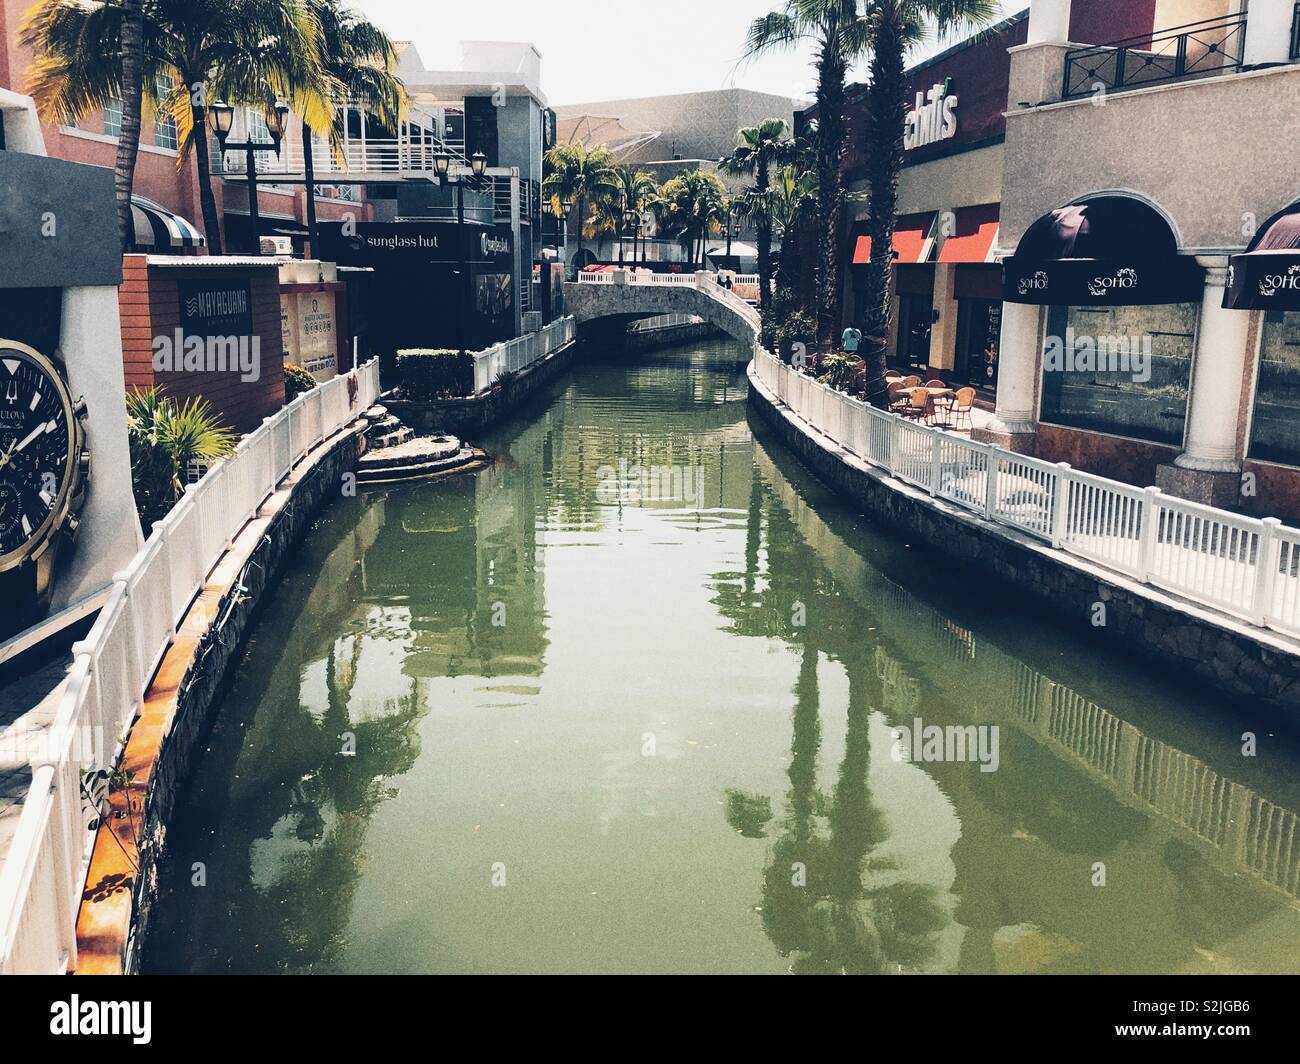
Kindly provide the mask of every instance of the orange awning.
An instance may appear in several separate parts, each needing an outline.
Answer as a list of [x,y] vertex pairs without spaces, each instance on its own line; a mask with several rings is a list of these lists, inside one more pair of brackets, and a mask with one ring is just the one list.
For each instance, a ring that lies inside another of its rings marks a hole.
[[[922,256],[927,251],[927,242],[935,215],[931,213],[902,216],[898,219],[893,240],[894,259],[903,263],[915,263],[923,261]],[[865,265],[870,261],[871,237],[864,233],[859,233],[856,238],[852,261],[852,265]]]
[[946,238],[940,250],[938,263],[987,263],[999,226],[999,204],[957,209],[955,232]]

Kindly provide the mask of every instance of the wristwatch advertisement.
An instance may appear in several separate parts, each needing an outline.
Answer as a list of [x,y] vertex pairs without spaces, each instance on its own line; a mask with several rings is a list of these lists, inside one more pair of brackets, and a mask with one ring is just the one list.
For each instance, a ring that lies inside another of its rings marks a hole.
[[0,643],[41,620],[49,602],[59,559],[74,541],[89,475],[90,457],[85,445],[84,403],[71,397],[61,364],[24,344],[0,338]]

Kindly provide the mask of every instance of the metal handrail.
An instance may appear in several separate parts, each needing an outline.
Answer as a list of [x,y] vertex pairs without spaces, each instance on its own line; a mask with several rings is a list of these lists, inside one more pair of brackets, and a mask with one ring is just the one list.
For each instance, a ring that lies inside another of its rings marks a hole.
[[[1154,33],[1137,35],[1102,44],[1073,49],[1065,53],[1062,99],[1092,94],[1099,85],[1107,90],[1123,90],[1171,80],[1223,73],[1243,66],[1246,14],[1238,14],[1202,20]],[[1193,45],[1203,45],[1203,50],[1197,54]],[[1217,63],[1204,61],[1211,56],[1219,59]],[[1161,47],[1172,42],[1172,50]]]

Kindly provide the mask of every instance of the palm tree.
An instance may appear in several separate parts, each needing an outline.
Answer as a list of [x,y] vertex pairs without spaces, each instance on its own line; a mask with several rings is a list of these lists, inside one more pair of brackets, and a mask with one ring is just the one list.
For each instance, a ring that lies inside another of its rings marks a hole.
[[[406,104],[405,90],[396,74],[396,53],[391,41],[385,33],[337,0],[306,0],[319,29],[319,68],[315,71],[309,68],[294,82],[298,90],[289,100],[302,115],[302,134],[308,235],[314,249],[317,244],[316,210],[314,188],[313,130],[304,112],[314,108],[303,97],[319,95],[332,114],[345,105],[358,107],[385,128],[398,129]],[[339,127],[332,121],[328,127],[331,141],[338,140]],[[313,85],[312,73],[320,75]]]
[[147,532],[150,525],[167,514],[179,498],[191,465],[196,462],[207,463],[234,451],[236,439],[206,401],[200,398],[191,398],[181,402],[166,396],[160,388],[133,391],[127,395],[127,422],[134,491],[140,516]]
[[816,167],[818,190],[819,257],[817,262],[818,344],[827,351],[833,343],[838,328],[843,271],[840,231],[844,200],[844,187],[841,166],[846,144],[844,116],[845,85],[848,68],[865,53],[868,45],[866,26],[858,14],[858,0],[787,0],[782,8],[758,19],[750,27],[746,53],[753,57],[777,49],[788,49],[805,39],[815,42],[816,51],[818,123],[816,133]]
[[[612,168],[618,195],[606,201],[603,206],[614,229],[620,236],[620,265],[623,264],[623,248],[624,214],[630,211],[640,216],[650,201],[657,195],[658,187],[652,176],[648,172],[624,165]],[[634,236],[632,262],[636,263],[636,230]]]
[[990,0],[867,0],[865,16],[871,54],[868,99],[867,145],[870,216],[871,255],[866,273],[863,354],[867,364],[866,383],[868,401],[883,409],[887,409],[886,361],[891,315],[892,247],[896,222],[898,177],[902,165],[905,118],[907,109],[905,67],[906,52],[931,29],[941,34],[988,25],[999,15],[998,4]]
[[[208,99],[219,96],[238,105],[264,103],[268,98],[300,96],[305,77],[320,69],[319,27],[303,0],[144,0],[142,15],[143,44],[141,68],[142,96],[156,112],[168,114],[176,123],[180,146],[179,167],[193,154],[196,162],[205,233],[211,251],[221,251],[220,225],[212,189],[205,115]],[[132,33],[124,24],[127,0],[41,0],[28,12],[21,35],[23,43],[35,49],[38,57],[30,72],[29,89],[45,119],[73,123],[123,92],[123,47]],[[303,113],[312,122],[330,122],[332,114],[318,98]]]
[[115,165],[115,188],[119,236],[124,252],[133,240],[134,226],[131,206],[141,126],[143,59],[143,0],[124,0],[121,35],[121,56],[122,66],[121,93],[122,109]]
[[[595,223],[609,202],[618,197],[619,187],[613,169],[613,155],[603,147],[587,148],[580,143],[556,145],[547,153],[545,161],[548,172],[543,182],[543,193],[548,199],[555,217],[564,217],[564,204],[576,204],[578,219],[578,251],[574,261],[582,255],[584,234],[590,232],[594,235]],[[586,214],[589,206],[593,208],[591,218]]]
[[[788,126],[782,118],[766,119],[757,126],[740,129],[737,134],[737,145],[731,154],[719,161],[719,168],[727,175],[753,177],[751,204],[759,202],[770,186],[770,176],[773,169],[790,161],[795,143],[788,138]],[[760,313],[770,301],[772,230],[770,220],[762,211],[755,212],[759,281],[759,301]]]
[[660,191],[660,197],[655,207],[660,223],[667,232],[678,240],[691,266],[702,266],[710,229],[715,229],[725,214],[725,191],[721,182],[715,175],[696,170],[682,173],[665,183]]
[[815,171],[792,164],[780,168],[774,176],[770,209],[774,229],[782,234],[782,251],[777,271],[776,290],[794,291],[797,282],[794,266],[798,259],[795,253],[796,233],[803,220],[814,212],[818,202],[818,177]]

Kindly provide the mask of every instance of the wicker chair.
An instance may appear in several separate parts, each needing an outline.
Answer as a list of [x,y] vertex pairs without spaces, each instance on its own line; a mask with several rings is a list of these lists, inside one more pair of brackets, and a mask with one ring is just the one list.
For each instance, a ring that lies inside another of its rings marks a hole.
[[974,387],[966,387],[959,390],[951,407],[951,412],[954,419],[954,427],[961,428],[964,420],[966,430],[972,429],[971,413],[974,403],[976,393]]
[[933,420],[934,406],[932,398],[929,392],[926,388],[918,386],[909,389],[910,399],[907,409],[903,412],[904,416],[918,420]]

